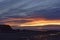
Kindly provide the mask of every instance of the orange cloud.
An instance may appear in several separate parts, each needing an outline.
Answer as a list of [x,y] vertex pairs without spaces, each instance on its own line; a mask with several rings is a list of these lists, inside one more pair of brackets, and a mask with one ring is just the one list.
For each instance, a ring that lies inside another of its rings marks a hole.
[[60,20],[46,20],[40,19],[42,20],[36,20],[36,19],[33,21],[24,23],[19,26],[40,26],[51,25],[60,25]]
[[[28,26],[39,26],[52,25],[60,25],[60,19],[49,19],[51,20],[44,18],[7,18],[9,19],[1,20],[0,21],[0,22],[4,22],[4,23],[9,25],[12,26],[19,26],[23,27]],[[14,22],[16,19],[17,21],[20,20],[29,20],[29,21],[21,23],[22,22]]]

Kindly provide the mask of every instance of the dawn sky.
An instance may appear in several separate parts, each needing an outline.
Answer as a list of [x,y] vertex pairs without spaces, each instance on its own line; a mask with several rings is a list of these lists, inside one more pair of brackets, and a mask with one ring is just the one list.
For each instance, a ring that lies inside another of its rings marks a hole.
[[[50,25],[60,25],[60,0],[0,0],[0,24],[7,24],[15,26],[28,26],[26,25],[30,26],[28,25],[32,26],[30,25],[34,26],[32,25],[36,26],[47,25],[49,24]],[[31,23],[32,23],[32,24],[31,25]]]

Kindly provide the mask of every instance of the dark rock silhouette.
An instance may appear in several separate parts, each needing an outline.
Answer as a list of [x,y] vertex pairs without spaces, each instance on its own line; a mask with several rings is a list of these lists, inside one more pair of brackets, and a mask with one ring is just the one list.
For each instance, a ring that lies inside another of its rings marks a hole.
[[14,30],[8,25],[0,25],[0,32],[12,32]]
[[12,28],[8,25],[0,25],[0,29],[3,30],[8,30]]

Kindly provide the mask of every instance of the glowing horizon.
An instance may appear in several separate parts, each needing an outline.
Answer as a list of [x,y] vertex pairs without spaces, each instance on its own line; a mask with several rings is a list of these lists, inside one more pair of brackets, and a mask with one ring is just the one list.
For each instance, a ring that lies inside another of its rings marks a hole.
[[[60,19],[52,19],[40,18],[7,18],[9,19],[1,20],[0,21],[1,22],[5,22],[3,23],[11,26],[18,26],[22,27],[27,26],[40,26],[53,25],[60,25]],[[20,20],[18,21],[22,20],[26,20],[28,22],[22,22],[24,23],[20,22],[12,22],[16,20],[17,20],[17,21]]]

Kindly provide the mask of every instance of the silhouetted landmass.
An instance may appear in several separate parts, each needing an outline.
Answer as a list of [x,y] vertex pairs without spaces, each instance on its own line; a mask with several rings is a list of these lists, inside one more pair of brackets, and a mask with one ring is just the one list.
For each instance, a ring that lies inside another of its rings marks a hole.
[[15,29],[17,30],[12,29],[9,25],[0,25],[0,40],[60,40],[60,31],[56,30],[52,30],[42,31],[30,30],[25,30]]
[[13,30],[9,25],[0,25],[0,32],[9,32]]

